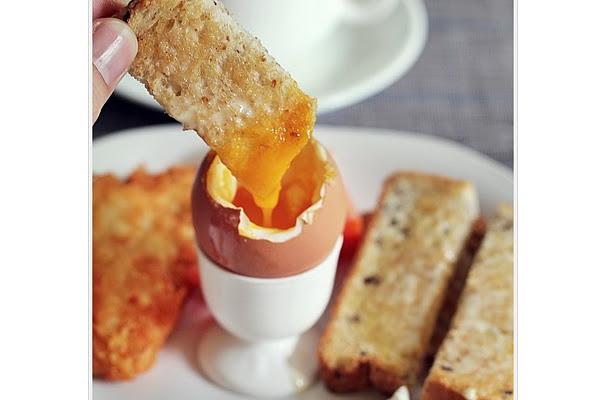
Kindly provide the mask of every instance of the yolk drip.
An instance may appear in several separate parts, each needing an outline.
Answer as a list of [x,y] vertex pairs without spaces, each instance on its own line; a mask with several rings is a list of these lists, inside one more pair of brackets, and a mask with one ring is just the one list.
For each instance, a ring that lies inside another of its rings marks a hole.
[[319,189],[322,184],[332,174],[327,169],[325,162],[320,160],[316,149],[317,145],[312,139],[294,160],[284,176],[276,205],[272,208],[264,208],[259,206],[254,197],[244,186],[239,185],[232,202],[235,206],[243,208],[246,214],[253,223],[261,226],[287,230],[295,225],[297,217],[317,200],[319,196]]
[[272,226],[272,218],[273,208],[269,208],[263,207],[262,209],[261,207],[263,219],[262,220],[262,225],[265,226]]
[[252,222],[260,226],[282,229],[287,229],[294,226],[297,218],[304,210],[312,204],[311,196],[302,188],[294,186],[284,187],[276,206],[272,209],[265,209],[258,206],[255,201],[251,193],[240,185],[232,202],[235,206],[243,208],[246,214]]
[[278,115],[268,115],[256,118],[253,123],[238,131],[231,133],[231,138],[226,144],[216,149],[221,161],[226,165],[238,182],[252,197],[254,204],[263,211],[259,221],[265,226],[271,226],[275,208],[279,202],[282,178],[293,160],[301,151],[310,139],[315,121],[315,100],[301,93],[295,98],[291,99],[293,104]]

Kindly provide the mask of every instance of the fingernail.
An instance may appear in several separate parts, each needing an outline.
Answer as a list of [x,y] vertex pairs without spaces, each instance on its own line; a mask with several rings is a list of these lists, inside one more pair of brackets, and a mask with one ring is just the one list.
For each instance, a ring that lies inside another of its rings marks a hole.
[[137,40],[134,34],[125,22],[115,19],[109,18],[95,21],[93,35],[93,63],[101,75],[108,86],[112,85],[127,71],[137,52]]

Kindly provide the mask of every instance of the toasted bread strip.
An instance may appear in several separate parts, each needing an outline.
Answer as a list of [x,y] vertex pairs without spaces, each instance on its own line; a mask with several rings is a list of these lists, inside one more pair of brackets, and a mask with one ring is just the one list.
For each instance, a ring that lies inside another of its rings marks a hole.
[[172,117],[183,124],[185,129],[194,129],[213,148],[239,181],[253,193],[266,197],[277,188],[286,169],[310,138],[315,120],[315,100],[305,95],[287,72],[280,67],[258,40],[243,29],[229,14],[219,0],[136,0],[130,3],[127,21],[137,36],[139,49],[129,73],[144,84],[148,90]]
[[473,223],[479,214],[477,197],[473,184],[432,175],[404,172],[395,175],[387,180],[376,212],[335,305],[329,322],[321,339],[319,354],[322,376],[329,389],[340,392],[353,391],[372,385],[389,395],[400,386],[415,384],[426,353],[439,310],[445,296],[445,289],[453,273],[459,254],[464,248]]
[[490,222],[486,236],[470,270],[469,276],[456,313],[446,338],[442,344],[424,386],[423,400],[501,400],[513,398],[513,218],[511,205],[501,205]]

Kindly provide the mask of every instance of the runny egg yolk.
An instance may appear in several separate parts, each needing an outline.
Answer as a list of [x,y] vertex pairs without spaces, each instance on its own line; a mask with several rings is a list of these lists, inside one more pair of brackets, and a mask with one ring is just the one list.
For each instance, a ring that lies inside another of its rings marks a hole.
[[[222,161],[226,165],[243,189],[249,193],[252,198],[254,205],[260,209],[262,214],[261,221],[264,226],[271,226],[273,214],[277,219],[281,212],[275,209],[280,202],[281,184],[282,179],[293,160],[310,140],[315,120],[315,100],[300,92],[297,98],[292,99],[292,106],[288,109],[281,111],[279,115],[269,115],[257,118],[240,131],[233,132],[230,141],[223,146],[218,147],[216,151]],[[246,195],[242,194],[238,197],[247,205],[250,200]]]
[[[298,216],[314,203],[320,199],[320,188],[326,180],[332,178],[334,173],[330,165],[326,159],[320,156],[318,144],[312,139],[294,160],[282,179],[281,189],[275,206],[266,210],[258,205],[250,191],[238,182],[235,187],[225,182],[233,178],[226,168],[222,175],[215,164],[219,161],[214,161],[209,171],[209,176],[215,176],[210,180],[212,197],[221,197],[227,202],[243,209],[245,213],[251,221],[258,226],[277,229],[288,229],[294,226]],[[230,190],[220,190],[226,187]]]

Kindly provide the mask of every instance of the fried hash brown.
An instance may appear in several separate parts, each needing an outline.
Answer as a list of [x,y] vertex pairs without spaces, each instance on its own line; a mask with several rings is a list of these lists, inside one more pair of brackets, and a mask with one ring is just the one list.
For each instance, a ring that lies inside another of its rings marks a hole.
[[190,193],[195,171],[194,167],[174,167],[163,173],[150,175],[141,167],[124,181],[112,175],[94,176],[93,184],[93,376],[112,380],[129,379],[149,368],[154,363],[157,353],[176,323],[185,296],[194,283],[192,277],[196,270],[197,264],[190,208]]

